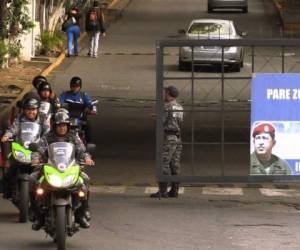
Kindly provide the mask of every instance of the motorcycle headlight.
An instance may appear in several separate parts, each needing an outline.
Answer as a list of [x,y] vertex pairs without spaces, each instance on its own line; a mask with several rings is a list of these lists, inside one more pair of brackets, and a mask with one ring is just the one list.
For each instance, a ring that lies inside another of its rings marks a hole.
[[75,175],[69,175],[71,176],[67,176],[63,181],[63,186],[66,187],[72,185],[73,181],[74,183]]
[[25,162],[26,161],[26,157],[24,153],[20,151],[15,151],[16,159],[21,162]]
[[63,183],[61,178],[55,175],[51,174],[52,175],[48,175],[49,180],[49,184],[50,184],[55,187],[61,187]]

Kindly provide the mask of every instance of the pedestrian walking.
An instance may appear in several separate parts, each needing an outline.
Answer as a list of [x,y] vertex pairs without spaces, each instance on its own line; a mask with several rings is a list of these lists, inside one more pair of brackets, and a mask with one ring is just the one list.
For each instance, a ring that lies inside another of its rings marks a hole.
[[86,19],[86,30],[88,34],[89,38],[89,50],[88,55],[91,57],[97,58],[100,35],[104,36],[106,35],[105,30],[104,21],[104,17],[99,1],[95,0],[93,3],[93,7],[87,12]]
[[80,15],[78,7],[73,7],[70,11],[65,17],[64,21],[63,28],[67,34],[68,46],[68,52],[67,56],[69,57],[73,56],[73,46],[74,48],[74,55],[77,56],[79,51],[78,39],[80,35],[80,26],[79,22],[81,15]]
[[[183,107],[175,100],[179,96],[179,92],[176,87],[172,86],[167,86],[164,90],[165,107],[163,120],[164,138],[164,142],[162,156],[162,173],[165,175],[178,175],[180,172],[180,164],[182,148],[181,135],[181,128],[183,120]],[[157,198],[178,197],[179,182],[172,182],[170,191],[167,192],[168,183],[164,182],[159,182],[159,189],[157,193],[151,194],[150,198]]]

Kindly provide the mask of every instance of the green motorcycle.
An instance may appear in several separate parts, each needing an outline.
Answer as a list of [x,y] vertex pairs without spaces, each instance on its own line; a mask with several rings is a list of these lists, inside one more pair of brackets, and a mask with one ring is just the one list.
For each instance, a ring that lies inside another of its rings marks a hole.
[[78,231],[78,227],[75,221],[75,215],[81,205],[81,199],[86,199],[86,190],[84,190],[83,180],[80,175],[80,165],[75,162],[75,147],[72,143],[64,142],[56,142],[49,145],[48,152],[49,159],[47,164],[44,164],[42,168],[42,175],[39,179],[39,185],[36,191],[36,197],[43,219],[45,232],[53,238],[57,245],[57,250],[64,250],[66,243],[66,237],[71,236]]
[[12,142],[11,145],[11,153],[7,156],[11,164],[11,173],[13,173],[15,177],[9,180],[14,189],[14,193],[12,198],[12,202],[18,207],[19,211],[19,221],[23,223],[27,222],[28,218],[29,210],[29,176],[32,172],[33,168],[31,165],[31,155],[32,151],[28,149],[30,144],[37,141],[40,137],[41,128],[39,124],[32,122],[22,122],[20,125],[20,132]]

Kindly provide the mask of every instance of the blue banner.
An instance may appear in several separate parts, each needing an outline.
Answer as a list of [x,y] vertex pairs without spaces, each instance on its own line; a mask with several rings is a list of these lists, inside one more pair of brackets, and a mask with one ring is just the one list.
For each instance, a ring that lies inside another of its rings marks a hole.
[[251,156],[250,161],[251,164],[250,169],[250,175],[300,175],[300,74],[294,73],[277,74],[270,73],[254,75],[252,80],[251,107],[251,132],[250,139],[251,145],[250,152]]

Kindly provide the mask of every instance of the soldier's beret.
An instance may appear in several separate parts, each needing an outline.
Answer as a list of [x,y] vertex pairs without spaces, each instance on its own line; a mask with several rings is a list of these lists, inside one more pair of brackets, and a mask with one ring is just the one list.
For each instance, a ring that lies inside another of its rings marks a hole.
[[169,95],[175,98],[177,98],[179,96],[179,92],[177,88],[176,87],[171,85],[171,86],[166,87],[165,90],[168,91]]
[[259,134],[262,133],[269,133],[272,137],[273,139],[275,136],[275,130],[274,126],[268,123],[261,123],[257,125],[253,130],[252,136],[254,137]]

